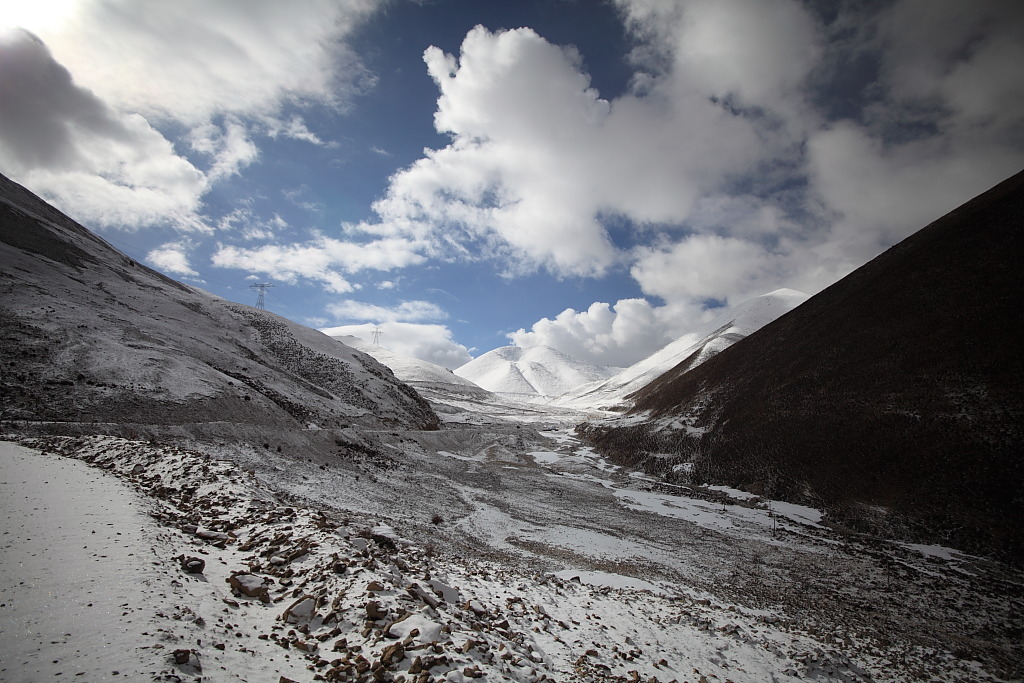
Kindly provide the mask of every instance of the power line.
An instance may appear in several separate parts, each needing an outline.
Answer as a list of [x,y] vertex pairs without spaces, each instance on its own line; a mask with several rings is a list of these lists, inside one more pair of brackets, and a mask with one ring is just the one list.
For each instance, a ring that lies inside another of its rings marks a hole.
[[257,283],[250,285],[250,288],[258,290],[258,294],[256,306],[257,309],[266,310],[265,303],[265,296],[266,290],[275,286],[273,283]]

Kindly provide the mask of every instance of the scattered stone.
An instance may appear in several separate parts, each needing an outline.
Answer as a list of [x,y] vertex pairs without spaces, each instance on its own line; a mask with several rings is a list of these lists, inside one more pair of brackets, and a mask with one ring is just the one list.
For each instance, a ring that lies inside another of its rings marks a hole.
[[374,600],[369,600],[365,606],[368,619],[377,620],[384,619],[388,616],[388,612],[387,608],[382,608],[378,602]]
[[199,574],[203,573],[205,566],[205,562],[202,558],[191,556],[187,557],[182,555],[175,559],[179,559],[180,565],[183,570],[188,573]]
[[263,578],[244,572],[240,572],[232,575],[226,580],[230,585],[235,595],[244,595],[257,598],[262,602],[269,603],[270,599],[268,586]]
[[303,595],[284,610],[281,616],[281,620],[287,623],[303,624],[308,623],[315,616],[318,605],[318,599],[309,595]]

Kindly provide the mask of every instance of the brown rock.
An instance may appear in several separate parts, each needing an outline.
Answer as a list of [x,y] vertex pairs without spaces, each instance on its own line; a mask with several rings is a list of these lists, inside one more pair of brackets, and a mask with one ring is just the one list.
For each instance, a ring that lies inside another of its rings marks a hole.
[[376,620],[386,618],[388,614],[387,608],[382,608],[377,601],[371,600],[367,602],[365,607],[368,618]]

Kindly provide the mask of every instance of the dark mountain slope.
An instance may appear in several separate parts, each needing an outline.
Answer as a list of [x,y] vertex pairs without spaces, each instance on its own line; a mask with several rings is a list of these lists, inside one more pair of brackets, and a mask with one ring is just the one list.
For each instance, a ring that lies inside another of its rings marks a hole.
[[324,335],[267,312],[232,303],[179,283],[135,262],[22,187],[0,175],[0,415],[11,428],[54,423],[84,431],[110,431],[97,423],[146,426],[176,426],[187,432],[232,431],[228,425],[297,432],[352,427],[436,428],[439,420],[422,398],[377,361]]
[[[638,392],[629,425],[614,422],[582,428],[605,453],[652,468],[690,460],[695,478],[735,486],[768,496],[825,507],[837,523],[1024,559],[1024,474],[1022,432],[1024,425],[1024,325],[1024,172],[1013,177],[923,229],[800,306],[695,369],[676,368]],[[655,461],[650,455],[658,452],[675,456]]]

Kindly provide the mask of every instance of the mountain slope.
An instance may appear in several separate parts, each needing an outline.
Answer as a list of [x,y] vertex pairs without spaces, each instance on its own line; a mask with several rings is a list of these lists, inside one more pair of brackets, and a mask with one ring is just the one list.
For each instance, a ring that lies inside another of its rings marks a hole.
[[780,289],[734,306],[694,332],[684,335],[648,357],[602,381],[580,387],[561,396],[554,402],[558,405],[580,408],[620,409],[629,406],[628,396],[642,388],[664,373],[684,362],[687,369],[692,369],[744,337],[799,305],[808,298],[806,294],[790,289]]
[[513,396],[523,399],[543,399],[558,396],[581,385],[608,378],[615,370],[574,358],[547,346],[540,346],[525,348],[508,346],[492,350],[456,369],[455,373],[494,393]]
[[470,381],[461,377],[444,367],[416,358],[395,352],[385,347],[375,345],[355,336],[332,336],[332,338],[350,347],[358,350],[371,356],[392,370],[397,378],[404,382],[412,384],[418,383],[425,384],[452,384],[471,388],[476,386]]
[[1024,286],[1019,268],[1024,256],[1024,174],[1017,175],[911,236],[820,294],[693,370],[677,367],[639,392],[628,419],[583,428],[603,450],[653,469],[691,461],[694,477],[796,502],[805,501],[826,507],[834,522],[1024,559],[1024,476],[1022,428],[1024,421],[1024,337],[1020,323]]
[[433,428],[438,424],[436,415],[419,395],[370,357],[332,341],[329,337],[270,313],[228,302],[177,282],[133,261],[23,188],[0,175],[0,319],[3,331],[0,346],[5,368],[0,388],[0,401],[4,419],[73,423],[88,431],[92,423],[127,423],[150,425],[246,424],[278,429],[341,428],[352,425]]

